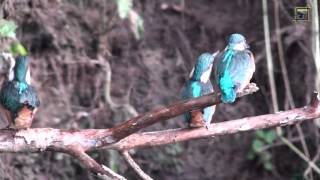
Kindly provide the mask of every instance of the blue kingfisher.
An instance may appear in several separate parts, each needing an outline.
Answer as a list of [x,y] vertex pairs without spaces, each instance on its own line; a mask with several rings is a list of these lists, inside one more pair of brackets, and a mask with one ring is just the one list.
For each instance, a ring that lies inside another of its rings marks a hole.
[[234,33],[236,34],[231,34],[228,40],[228,44],[223,52],[216,56],[214,66],[215,85],[218,85],[216,90],[220,90],[221,94],[221,100],[225,103],[231,103],[235,101],[237,91],[240,92],[249,84],[255,70],[255,65],[254,58],[252,52],[248,49],[249,47],[244,36],[240,34]]
[[12,53],[15,57],[14,65],[10,69],[9,77],[7,82],[5,82],[0,91],[0,101],[1,105],[0,108],[1,112],[0,114],[0,118],[3,122],[7,122],[7,127],[18,129],[25,129],[30,127],[35,113],[40,104],[39,99],[35,90],[30,84],[30,73],[28,65],[29,60],[27,56],[27,52],[23,46],[19,43],[13,43],[11,46]]
[[[190,74],[189,79],[184,85],[181,91],[181,98],[185,100],[188,99],[202,96],[213,92],[213,87],[210,81],[210,76],[212,69],[213,64],[215,57],[219,52],[213,53],[215,54],[205,53],[201,54],[198,58],[195,65]],[[207,126],[211,123],[212,117],[215,111],[215,106],[210,106],[200,110],[194,110],[190,112],[184,114],[184,118],[189,125],[189,127],[200,127]]]

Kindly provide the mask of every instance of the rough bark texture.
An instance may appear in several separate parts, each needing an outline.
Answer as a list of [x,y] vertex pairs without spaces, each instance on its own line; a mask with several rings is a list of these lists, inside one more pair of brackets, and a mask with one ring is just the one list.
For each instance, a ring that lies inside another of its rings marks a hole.
[[[88,151],[111,145],[128,136],[138,131],[155,123],[172,118],[190,110],[205,107],[211,105],[220,103],[220,95],[211,94],[186,101],[180,101],[166,107],[158,109],[137,117],[136,117],[110,129],[96,129],[74,130],[64,130],[48,128],[33,128],[19,131],[9,130],[0,130],[0,152],[38,152],[46,150],[59,151],[67,151],[74,146],[81,147],[83,151]],[[250,84],[246,90],[238,95],[240,97],[257,91],[258,89],[254,84]]]
[[[320,117],[319,97],[316,92],[312,98],[310,105],[304,107],[272,114],[250,117],[213,124],[206,128],[197,128],[191,129],[187,128],[181,129],[174,129],[161,131],[141,133],[135,133],[139,130],[158,122],[169,119],[192,109],[196,109],[215,104],[220,103],[220,96],[212,94],[198,98],[186,101],[180,101],[161,109],[155,110],[127,121],[111,129],[64,130],[47,128],[36,128],[17,131],[13,130],[0,130],[0,152],[39,152],[47,150],[67,153],[77,158],[86,167],[94,172],[102,174],[114,179],[125,179],[105,167],[99,164],[85,152],[101,148],[110,148],[125,152],[130,149],[155,146],[202,138],[236,133],[246,131],[281,126],[290,125],[315,118]],[[242,93],[237,96],[242,96],[259,90],[253,83]]]

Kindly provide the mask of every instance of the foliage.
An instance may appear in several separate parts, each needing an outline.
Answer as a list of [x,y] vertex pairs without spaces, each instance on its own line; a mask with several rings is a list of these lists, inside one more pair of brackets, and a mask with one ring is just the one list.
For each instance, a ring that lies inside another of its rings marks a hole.
[[129,13],[132,9],[132,4],[133,6],[132,0],[117,0],[116,3],[117,1],[117,6],[118,14],[121,19],[124,19],[128,17]]
[[16,26],[15,22],[9,20],[1,19],[0,20],[0,36],[3,37],[16,38],[16,34],[15,31],[17,27],[17,24]]
[[130,23],[130,28],[133,32],[136,39],[140,39],[143,34],[144,30],[144,22],[142,17],[132,8],[133,4],[132,0],[116,0],[118,14],[121,19],[125,19],[128,18]]
[[273,144],[273,143],[277,136],[276,137],[276,132],[273,130],[257,130],[256,132],[256,136],[252,143],[251,149],[249,153],[248,154],[248,159],[252,160],[256,158],[261,162],[264,168],[264,169],[269,171],[273,170],[273,165],[271,161],[272,158],[272,154],[268,151],[262,149],[267,145],[269,145]]
[[156,156],[152,156],[152,158],[154,161],[159,163],[161,167],[162,167],[167,171],[172,171],[178,173],[178,174],[183,172],[182,166],[183,162],[183,161],[180,156],[183,154],[184,150],[183,146],[179,143],[175,144],[170,144],[164,147],[163,151],[159,151]]

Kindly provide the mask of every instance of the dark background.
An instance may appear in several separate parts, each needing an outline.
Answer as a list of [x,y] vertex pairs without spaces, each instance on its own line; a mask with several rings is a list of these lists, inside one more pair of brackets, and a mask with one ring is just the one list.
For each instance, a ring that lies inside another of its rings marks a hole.
[[[4,17],[15,21],[19,27],[17,32],[18,38],[30,50],[32,82],[38,91],[41,99],[41,105],[32,127],[48,127],[68,129],[93,128],[109,128],[132,117],[132,113],[126,113],[128,108],[114,108],[105,96],[106,74],[105,62],[110,63],[112,75],[110,87],[113,102],[118,104],[129,103],[139,113],[144,113],[150,110],[167,105],[177,100],[180,89],[185,81],[198,55],[204,52],[214,52],[225,47],[228,35],[235,32],[242,33],[246,38],[256,58],[256,72],[252,80],[260,87],[260,92],[241,98],[231,105],[220,105],[212,121],[219,122],[244,117],[270,113],[272,104],[267,72],[262,11],[262,1],[238,0],[231,1],[221,0],[174,0],[140,0],[134,1],[133,8],[144,19],[144,33],[142,38],[137,40],[131,30],[129,20],[119,18],[115,1],[111,0],[74,1],[44,0],[14,0],[2,1],[1,12]],[[302,179],[307,164],[277,138],[267,151],[272,155],[269,161],[273,164],[273,170],[266,170],[258,157],[250,161],[247,157],[252,148],[252,143],[256,136],[255,131],[146,149],[138,149],[133,152],[133,157],[147,174],[156,179],[176,179],[185,180],[198,179],[237,180]],[[315,87],[316,72],[311,47],[311,22],[293,22],[294,7],[307,5],[305,1],[280,0],[281,39],[284,47],[285,60],[295,105],[299,107],[306,105]],[[37,154],[0,154],[0,179],[99,179],[81,166],[78,161],[65,154],[48,152]],[[277,92],[280,110],[288,109],[288,100],[285,95],[285,90],[276,45],[274,7],[273,1],[268,1],[269,22],[271,27],[270,32]],[[116,151],[98,151],[90,154],[94,158],[130,179],[139,179],[135,172],[128,166]],[[302,123],[303,132],[312,159],[319,150],[318,128],[313,121]],[[171,120],[154,125],[144,131],[158,130],[185,126],[180,116]],[[284,128],[286,137],[301,149],[298,133],[294,126]],[[320,179],[319,175],[313,173],[313,179]]]

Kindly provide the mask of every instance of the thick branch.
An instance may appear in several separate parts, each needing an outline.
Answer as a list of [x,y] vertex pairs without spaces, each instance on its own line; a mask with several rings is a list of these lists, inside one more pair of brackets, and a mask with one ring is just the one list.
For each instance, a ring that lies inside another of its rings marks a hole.
[[[193,109],[196,109],[220,103],[220,95],[215,95],[211,94],[186,101],[180,101],[167,107],[155,110],[127,121],[110,129],[101,129],[71,130],[63,130],[47,128],[36,128],[17,131],[13,130],[0,130],[0,152],[36,152],[45,150],[60,151],[68,151],[70,146],[79,146],[85,151],[97,149],[107,145],[111,145],[128,136],[146,127],[158,122],[166,120],[184,113]],[[240,97],[257,91],[258,89],[255,84],[251,84],[243,92],[238,94],[238,97]]]
[[[116,142],[144,128],[161,121],[167,120],[174,117],[182,114],[191,110],[198,109],[209,106],[214,105],[221,103],[221,97],[219,93],[218,95],[212,94],[193,99],[184,101],[180,101],[168,106],[164,108],[154,110],[150,112],[127,121],[111,129],[113,132],[112,139]],[[238,93],[237,97],[239,97],[253,93],[259,90],[255,83],[250,83],[247,87],[242,93]],[[105,142],[104,145],[112,144],[111,143]]]
[[[228,121],[215,124],[212,124],[208,130],[204,128],[188,129],[189,128],[160,131],[156,132],[136,133],[118,142],[105,147],[106,148],[112,148],[120,150],[125,150],[135,148],[153,146],[167,144],[194,139],[202,138],[221,135],[237,133],[238,132],[271,127],[289,125],[320,117],[320,112],[319,97],[314,93],[310,105],[305,107],[276,113]],[[30,129],[17,132],[10,130],[4,130],[0,131],[0,152],[36,152],[44,150],[60,151],[69,150],[69,146],[79,146],[85,150],[92,150],[101,147],[99,135],[105,135],[106,131],[111,134],[111,130],[100,130],[94,129],[75,131],[64,131],[56,129],[40,129]]]
[[[201,108],[209,105],[216,104],[220,101],[219,96],[213,96],[209,95],[187,101],[175,103],[175,104],[146,114],[128,121],[111,129],[64,130],[45,128],[36,128],[17,131],[13,130],[0,130],[0,152],[36,152],[48,150],[67,153],[76,157],[89,169],[95,172],[117,179],[124,179],[115,173],[99,164],[84,152],[96,149],[105,148],[112,148],[122,152],[135,148],[148,147],[161,145],[196,139],[235,133],[252,130],[293,124],[320,117],[320,106],[318,93],[314,93],[311,103],[306,107],[270,114],[228,121],[210,125],[209,129],[203,128],[190,129],[186,128],[152,132],[131,134],[140,129],[159,121],[164,120],[179,115],[192,109]],[[257,90],[257,88],[249,87],[246,92],[239,94],[241,96]],[[124,138],[120,141],[115,141],[114,137],[122,137],[133,134]],[[117,135],[118,132],[122,135]]]
[[315,93],[312,98],[310,105],[302,108],[297,108],[292,110],[280,112],[274,114],[270,114],[251,117],[244,118],[236,120],[227,121],[210,125],[209,129],[203,128],[190,129],[188,128],[174,129],[161,131],[151,132],[137,133],[130,136],[112,145],[107,147],[116,149],[121,150],[162,145],[168,144],[195,139],[203,138],[222,135],[229,134],[234,134],[239,132],[281,126],[289,125],[299,123],[303,121],[312,119],[320,117],[320,112],[319,97],[317,93]]

